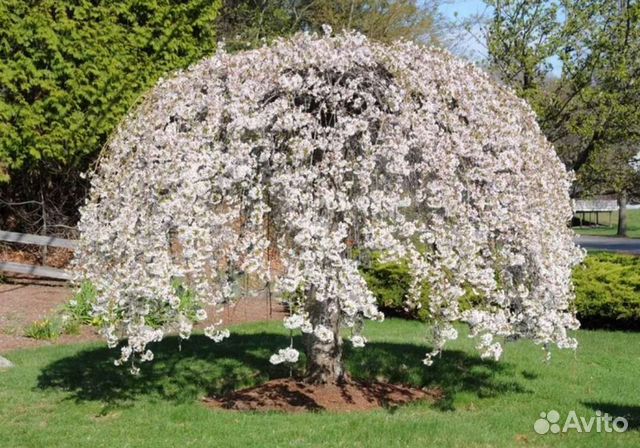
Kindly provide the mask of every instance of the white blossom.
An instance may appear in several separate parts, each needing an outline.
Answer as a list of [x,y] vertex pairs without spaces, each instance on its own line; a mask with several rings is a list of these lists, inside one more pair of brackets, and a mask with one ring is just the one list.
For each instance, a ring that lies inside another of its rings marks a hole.
[[354,348],[359,348],[364,347],[367,341],[368,340],[364,337],[360,335],[355,335],[351,338],[351,342]]
[[275,365],[280,364],[284,362],[289,363],[296,363],[299,358],[299,353],[295,348],[289,347],[284,349],[280,349],[277,354],[273,354],[270,358],[270,363]]
[[154,355],[152,351],[151,350],[147,350],[144,354],[141,355],[140,360],[144,362],[147,361],[151,361],[154,359]]
[[284,324],[285,328],[290,329],[296,329],[301,327],[305,324],[305,320],[304,316],[298,314],[294,314],[294,315],[288,317],[284,319]]
[[278,354],[272,354],[269,360],[270,363],[276,365],[283,363],[285,361],[283,356],[282,355],[278,353]]
[[299,357],[299,352],[295,349],[290,347],[283,350],[282,354],[285,361],[285,362],[290,363],[295,363],[298,361]]
[[334,338],[334,334],[332,330],[329,328],[323,325],[318,325],[313,329],[313,334],[322,342],[329,342]]
[[211,339],[216,343],[220,342],[226,338],[230,337],[230,331],[227,329],[220,330],[215,326],[209,326],[204,329],[205,336]]

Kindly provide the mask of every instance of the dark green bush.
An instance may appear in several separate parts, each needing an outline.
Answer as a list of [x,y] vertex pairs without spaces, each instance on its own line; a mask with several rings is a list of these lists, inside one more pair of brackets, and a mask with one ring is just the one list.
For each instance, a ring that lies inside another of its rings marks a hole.
[[584,328],[640,329],[640,257],[628,255],[605,253],[597,253],[588,256],[583,265],[576,268],[574,274],[574,282],[576,289],[576,300],[575,304],[578,318]]
[[44,202],[49,223],[74,225],[78,206],[84,197],[86,184],[78,175],[89,167],[114,128],[145,92],[162,76],[176,69],[184,68],[215,50],[217,43],[216,25],[221,0],[1,0],[0,5],[0,195],[7,203],[20,203],[21,207],[9,210],[5,203],[0,204],[0,227],[11,227],[16,221],[22,231],[36,231],[40,225],[32,222],[43,214],[40,203]]
[[127,0],[72,0],[63,2],[54,0],[27,1],[23,0],[3,0],[0,9],[0,122],[0,161],[10,171],[46,158],[64,164],[73,163],[79,158],[97,151],[115,126],[141,93],[152,85],[157,78],[168,71],[183,67],[213,51],[216,45],[215,24],[219,2],[215,0],[157,0],[149,1]]
[[407,262],[393,263],[380,262],[380,254],[375,253],[371,255],[371,261],[362,265],[361,271],[366,281],[369,288],[377,299],[379,307],[388,315],[395,315],[426,320],[429,314],[428,309],[428,304],[429,286],[425,284],[422,289],[420,301],[419,300],[420,307],[413,309],[407,309],[406,302],[408,296],[411,283],[411,275]]
[[[576,268],[573,277],[576,290],[576,300],[575,305],[578,318],[584,328],[636,329],[640,331],[640,257],[607,253],[596,253],[588,256],[583,265]],[[425,284],[420,301],[422,309],[405,311],[405,304],[411,280],[409,269],[406,263],[381,263],[378,256],[374,254],[371,262],[361,269],[369,287],[376,297],[381,308],[389,315],[397,315],[424,320],[428,318],[429,287]],[[463,299],[462,309],[482,299],[469,294]]]

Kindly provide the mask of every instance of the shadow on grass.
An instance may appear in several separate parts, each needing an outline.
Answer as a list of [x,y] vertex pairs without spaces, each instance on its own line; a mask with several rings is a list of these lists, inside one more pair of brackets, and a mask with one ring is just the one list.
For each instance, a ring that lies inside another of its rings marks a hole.
[[429,348],[421,345],[389,343],[370,343],[363,349],[347,350],[346,362],[348,369],[354,378],[362,380],[377,380],[428,388],[441,388],[445,395],[435,406],[442,410],[454,410],[453,404],[456,394],[462,392],[473,392],[480,398],[488,398],[510,393],[530,393],[527,389],[515,379],[516,371],[513,365],[480,359],[478,355],[471,355],[463,351],[455,350],[445,350],[440,357],[435,359],[433,365],[428,367],[421,362]]
[[600,411],[604,414],[605,412],[614,418],[619,417],[624,417],[628,422],[628,431],[640,431],[640,406],[615,404],[608,402],[583,402],[584,405],[589,407],[595,411]]
[[[141,364],[141,374],[135,378],[124,368],[114,366],[113,361],[117,352],[106,348],[92,348],[58,360],[43,368],[38,380],[38,389],[59,389],[69,392],[69,399],[80,401],[100,401],[109,406],[120,406],[131,400],[142,397],[152,400],[191,401],[203,396],[220,395],[243,388],[257,385],[272,379],[289,376],[288,367],[271,365],[268,360],[275,350],[288,345],[289,338],[281,334],[262,332],[251,334],[237,334],[217,345],[202,335],[194,335],[187,341],[183,341],[178,351],[178,338],[168,338],[152,347],[156,357],[153,362]],[[447,351],[430,367],[423,366],[421,360],[428,349],[422,345],[372,342],[363,350],[346,349],[345,362],[352,376],[360,380],[378,380],[429,388],[442,388],[446,397],[436,405],[442,409],[452,409],[454,396],[463,390],[475,393],[480,397],[489,397],[509,393],[526,393],[526,389],[516,381],[504,378],[515,375],[515,370],[509,364],[486,361],[461,351]],[[295,345],[301,346],[299,339]]]

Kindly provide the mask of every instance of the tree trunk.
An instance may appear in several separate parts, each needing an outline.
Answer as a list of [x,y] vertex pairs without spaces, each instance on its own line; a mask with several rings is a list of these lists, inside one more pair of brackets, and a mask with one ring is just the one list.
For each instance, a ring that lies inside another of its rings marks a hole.
[[627,237],[627,202],[628,200],[626,192],[621,192],[618,196],[619,215],[617,235],[623,237]]
[[311,384],[341,383],[345,378],[345,374],[342,362],[342,341],[340,335],[340,313],[336,304],[330,300],[319,302],[314,299],[314,291],[309,291],[306,308],[309,314],[309,318],[314,328],[318,325],[322,325],[332,330],[333,336],[330,341],[326,342],[318,338],[314,333],[304,334],[306,353],[308,360],[305,381]]

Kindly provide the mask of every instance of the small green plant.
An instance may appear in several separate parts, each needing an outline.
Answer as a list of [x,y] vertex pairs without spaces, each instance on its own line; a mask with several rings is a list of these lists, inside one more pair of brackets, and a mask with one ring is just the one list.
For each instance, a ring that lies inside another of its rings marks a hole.
[[83,325],[98,325],[100,322],[95,319],[92,315],[93,304],[95,303],[97,292],[92,283],[88,281],[83,281],[77,293],[62,307],[62,313],[66,318],[65,325],[73,334],[74,330],[79,331],[79,327]]
[[62,325],[62,333],[69,335],[76,335],[80,334],[81,324],[80,322],[72,319],[68,319],[66,315],[62,315],[63,324]]
[[46,318],[33,322],[25,331],[25,336],[37,340],[50,340],[58,338],[63,333],[63,324],[62,319],[56,316],[50,318]]
[[[94,285],[88,281],[82,282],[78,291],[63,307],[59,313],[63,319],[63,332],[66,334],[78,334],[81,327],[86,325],[97,326],[102,326],[102,321],[94,316],[92,312],[97,296],[97,291]],[[173,281],[173,288],[180,300],[179,310],[194,322],[197,321],[196,314],[199,306],[194,292],[184,285],[182,281],[177,279]],[[149,313],[146,317],[146,323],[153,328],[160,328],[167,322],[171,310],[170,305],[164,302],[159,302],[155,308],[151,309]]]
[[[200,307],[194,292],[190,289],[179,279],[174,279],[172,284],[175,293],[180,300],[178,310],[193,322],[197,322],[196,313]],[[164,302],[159,302],[155,308],[150,310],[150,312],[145,319],[147,324],[153,328],[159,328],[168,322],[173,311],[168,303]]]
[[92,307],[95,302],[97,292],[91,282],[85,281],[81,285],[77,293],[55,313],[51,316],[35,322],[28,327],[25,331],[25,336],[35,339],[42,340],[46,340],[55,339],[62,334],[75,335],[79,334],[82,326],[87,325],[98,326],[101,322],[92,316]]

